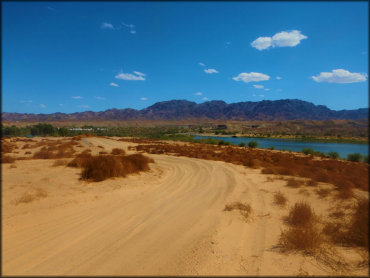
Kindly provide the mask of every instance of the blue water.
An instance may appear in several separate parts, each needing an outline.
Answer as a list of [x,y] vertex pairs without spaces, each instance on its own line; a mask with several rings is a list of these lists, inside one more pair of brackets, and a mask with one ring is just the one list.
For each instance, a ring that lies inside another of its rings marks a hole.
[[359,153],[362,155],[368,155],[369,150],[369,146],[366,144],[338,143],[309,142],[305,141],[301,141],[289,139],[282,139],[260,138],[247,138],[239,137],[235,138],[231,137],[223,137],[201,136],[194,136],[194,139],[200,139],[209,138],[222,140],[230,142],[233,144],[237,145],[242,142],[246,143],[247,146],[250,141],[254,141],[258,142],[258,148],[266,148],[273,147],[277,150],[288,150],[296,152],[301,152],[305,148],[309,148],[318,151],[326,153],[333,151],[334,152],[338,152],[341,158],[347,158],[347,155],[353,153]]

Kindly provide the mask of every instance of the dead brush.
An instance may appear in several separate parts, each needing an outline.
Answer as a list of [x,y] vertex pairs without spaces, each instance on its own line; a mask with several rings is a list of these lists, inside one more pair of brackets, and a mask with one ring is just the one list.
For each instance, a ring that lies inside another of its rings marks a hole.
[[314,180],[310,179],[311,180],[307,180],[305,184],[307,186],[314,187],[318,186],[318,182]]
[[233,203],[225,205],[224,211],[226,211],[239,210],[240,214],[246,219],[247,219],[252,210],[251,206],[248,204],[243,203],[239,202],[233,202]]
[[369,250],[369,199],[363,198],[358,200],[356,209],[351,218],[349,228],[346,234],[347,243],[351,244],[351,245],[364,247],[365,249]]
[[323,238],[322,233],[319,228],[317,224],[316,216],[313,210],[309,204],[305,202],[299,202],[294,205],[290,210],[287,220],[289,227],[287,230],[281,232],[279,243],[282,251],[296,251],[294,250],[302,251],[309,254],[315,253],[320,247],[323,242]]
[[16,205],[23,203],[28,203],[45,198],[49,195],[47,193],[44,189],[38,188],[37,188],[32,192],[28,192],[24,193],[21,197],[15,200],[14,203]]
[[102,181],[109,178],[116,177],[125,177],[126,175],[150,170],[149,163],[155,162],[151,158],[144,156],[140,154],[132,154],[134,155],[123,156],[109,155],[105,155],[93,156],[82,158],[80,164],[82,168],[81,179],[95,182]]
[[111,152],[112,155],[124,155],[126,154],[125,150],[118,148],[113,148]]
[[1,152],[2,154],[9,153],[13,152],[13,150],[17,149],[17,145],[14,143],[9,142],[4,140],[2,140],[1,145]]
[[3,164],[7,163],[11,163],[15,162],[16,159],[8,155],[2,155],[1,158],[1,163]]
[[287,180],[287,182],[286,186],[288,187],[297,188],[303,185],[304,183],[303,181],[292,178],[291,178]]
[[70,141],[71,142],[62,143],[58,139],[58,141],[47,143],[47,146],[42,147],[39,151],[34,153],[33,156],[34,159],[47,159],[66,158],[71,158],[75,152],[73,148],[73,146],[77,143]]
[[324,188],[320,188],[315,191],[316,193],[319,197],[320,198],[324,198],[328,196],[330,194],[331,190],[329,189]]
[[84,163],[89,159],[92,157],[92,156],[89,151],[90,150],[86,150],[81,153],[75,156],[75,158],[66,165],[69,167],[83,167]]
[[274,204],[278,205],[279,206],[284,207],[286,205],[287,201],[287,199],[284,194],[279,191],[275,193],[274,194]]

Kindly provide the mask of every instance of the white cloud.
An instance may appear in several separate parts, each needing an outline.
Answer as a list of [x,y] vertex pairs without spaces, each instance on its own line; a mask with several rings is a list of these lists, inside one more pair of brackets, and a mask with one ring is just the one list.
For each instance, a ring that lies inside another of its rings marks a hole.
[[135,30],[131,30],[130,33],[132,34],[136,34],[136,31]]
[[147,80],[143,77],[147,74],[145,74],[138,72],[134,72],[134,74],[128,73],[121,73],[115,76],[115,78],[119,79],[128,80]]
[[102,23],[101,28],[102,29],[109,29],[114,30],[115,28],[114,27],[111,23],[106,22]]
[[82,99],[82,97],[80,96],[72,96],[73,99]]
[[301,40],[306,39],[308,37],[300,33],[302,32],[297,30],[293,30],[291,31],[284,31],[277,33],[273,36],[271,37],[260,37],[255,40],[251,43],[251,46],[259,50],[262,50],[267,49],[270,47],[293,47],[299,44]]
[[203,96],[202,100],[206,101],[210,99],[208,97],[204,97]]
[[90,108],[90,106],[88,105],[79,105],[79,107],[84,108]]
[[136,26],[132,24],[127,24],[123,22],[121,22],[122,25],[129,28],[133,28]]
[[269,88],[265,88],[265,91],[270,91],[270,89]]
[[203,93],[202,92],[199,92],[195,93],[195,95],[201,96]]
[[59,104],[59,106],[63,107],[65,105],[63,104]]
[[146,74],[136,71],[134,71],[135,74],[139,76],[146,76]]
[[115,87],[119,87],[119,85],[113,82],[112,82],[108,85]]
[[215,69],[205,69],[204,72],[206,72],[207,74],[220,73]]
[[32,103],[32,100],[21,100],[20,103]]
[[230,45],[232,43],[230,42],[226,42],[227,45]]
[[148,99],[145,97],[141,97],[140,100],[145,101]]
[[261,97],[264,97],[264,95],[262,94],[258,95]]
[[199,65],[203,67],[205,66],[205,64],[201,62],[199,62]]
[[283,90],[281,89],[277,89],[276,92],[281,92]]
[[334,69],[336,70],[332,70],[332,72],[322,72],[318,75],[316,76],[312,76],[312,79],[317,82],[339,83],[348,83],[363,82],[367,80],[367,74],[365,73],[352,73],[346,70],[342,69]]
[[276,77],[277,80],[281,80],[282,78],[279,76]]
[[265,87],[262,85],[254,85],[253,84],[254,88],[258,89],[262,89]]
[[270,47],[272,43],[272,38],[268,37],[260,37],[251,43],[252,47],[257,48],[255,49],[261,50],[266,49]]
[[234,79],[232,80],[238,81],[242,81],[246,83],[251,82],[256,82],[268,80],[270,79],[270,76],[266,75],[266,74],[254,72],[249,72],[251,73],[241,73],[237,76],[232,78]]
[[101,100],[105,100],[105,98],[103,97],[93,97],[96,99]]
[[42,104],[40,104],[41,109],[42,108],[46,108],[46,105]]
[[47,6],[47,9],[53,11],[55,11],[55,8],[51,7],[52,6]]

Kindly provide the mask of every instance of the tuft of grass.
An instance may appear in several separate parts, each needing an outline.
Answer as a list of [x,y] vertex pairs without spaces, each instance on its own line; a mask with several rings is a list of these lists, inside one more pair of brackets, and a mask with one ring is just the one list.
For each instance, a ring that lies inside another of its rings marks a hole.
[[284,207],[286,205],[287,201],[287,199],[284,194],[279,191],[274,194],[274,204],[279,205],[279,206]]
[[318,182],[314,180],[310,179],[311,180],[307,180],[305,184],[307,186],[316,187],[318,184]]
[[297,180],[293,178],[289,179],[288,178],[286,186],[288,187],[297,188],[304,184],[304,182],[300,180]]
[[38,188],[33,191],[35,192],[27,192],[23,194],[20,198],[15,200],[15,205],[17,205],[21,203],[29,203],[39,199],[46,198],[48,195],[46,191],[40,188]]
[[289,224],[295,226],[304,226],[313,222],[314,220],[315,215],[313,210],[310,205],[306,202],[298,202],[291,208],[287,219]]
[[123,149],[115,148],[113,148],[111,152],[112,155],[125,155],[126,153]]
[[275,174],[275,171],[271,168],[263,168],[261,171],[262,174]]
[[323,241],[322,233],[318,227],[315,213],[309,204],[305,202],[299,202],[294,205],[290,210],[289,214],[287,218],[288,220],[289,228],[281,233],[279,241],[281,247],[283,251],[292,251],[296,250],[311,254],[317,251],[320,247]]
[[369,251],[369,202],[367,198],[363,198],[358,200],[357,206],[355,211],[351,218],[350,225],[348,230],[346,234],[347,240],[351,245],[360,246],[365,248]]
[[323,198],[327,197],[330,193],[331,190],[323,188],[318,189],[316,190],[316,194],[321,198]]
[[239,202],[233,202],[233,203],[225,205],[224,211],[226,211],[239,210],[239,211],[244,218],[247,219],[252,210],[250,205],[248,204],[243,203]]

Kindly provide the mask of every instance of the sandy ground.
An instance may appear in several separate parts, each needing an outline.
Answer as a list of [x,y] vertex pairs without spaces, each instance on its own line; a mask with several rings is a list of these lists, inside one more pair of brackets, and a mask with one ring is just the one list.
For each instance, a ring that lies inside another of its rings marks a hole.
[[[285,227],[284,218],[288,213],[290,205],[301,200],[309,201],[319,216],[324,218],[338,204],[333,195],[320,199],[312,188],[288,188],[285,181],[268,179],[269,175],[262,175],[259,170],[221,162],[162,155],[148,155],[155,160],[150,172],[94,183],[87,183],[79,180],[80,170],[63,166],[51,167],[55,160],[20,160],[15,163],[16,169],[9,164],[2,165],[2,275],[228,275],[368,275],[368,268],[355,266],[364,256],[360,249],[338,248],[332,249],[332,257],[323,256],[316,258],[298,253],[282,254],[276,248],[281,230]],[[82,138],[83,145],[99,152],[98,144],[108,151],[115,147],[125,148],[136,144],[101,138]],[[237,200],[252,206],[252,213],[247,220],[237,211],[224,211],[225,205]],[[273,193],[279,190],[288,198],[288,205],[282,208],[273,204]],[[342,207],[353,205],[353,201],[340,202]],[[31,196],[32,201],[22,202],[26,196]],[[340,262],[346,262],[347,268],[343,267]]]

